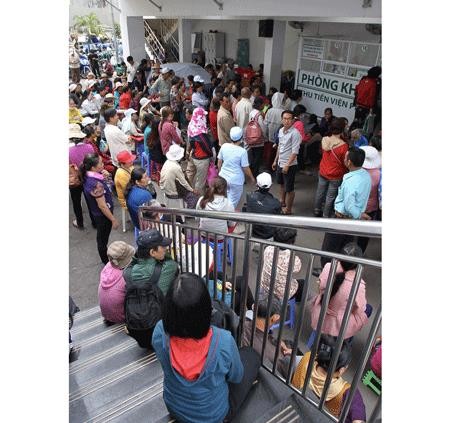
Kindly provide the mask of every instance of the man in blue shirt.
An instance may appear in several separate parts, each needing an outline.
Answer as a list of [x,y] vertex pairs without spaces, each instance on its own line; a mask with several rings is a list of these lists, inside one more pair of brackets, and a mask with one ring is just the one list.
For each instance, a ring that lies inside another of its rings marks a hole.
[[[349,171],[344,177],[334,204],[336,218],[370,220],[370,218],[365,212],[371,188],[371,179],[369,173],[362,168],[365,158],[365,151],[357,147],[351,147],[346,154],[344,162]],[[353,236],[350,235],[326,233],[324,239],[321,250],[333,252],[340,252],[343,246],[347,243],[353,241]],[[326,257],[321,257],[321,263],[322,267],[331,260]]]

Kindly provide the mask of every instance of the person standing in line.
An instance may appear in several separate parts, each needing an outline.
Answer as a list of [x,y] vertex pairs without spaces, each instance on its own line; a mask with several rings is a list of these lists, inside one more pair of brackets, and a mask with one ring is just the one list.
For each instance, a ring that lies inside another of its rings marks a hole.
[[170,70],[165,66],[161,71],[161,73],[157,80],[153,83],[149,91],[151,95],[155,94],[159,94],[160,100],[160,104],[161,108],[166,106],[170,106],[170,97],[171,85]]
[[183,141],[179,133],[178,126],[178,122],[173,122],[174,114],[173,110],[168,106],[161,108],[161,120],[158,126],[158,131],[162,149],[163,154],[166,155],[171,145],[174,144],[182,145]]
[[295,196],[294,184],[297,167],[297,158],[301,143],[301,137],[299,132],[293,127],[294,119],[293,111],[285,110],[282,114],[283,127],[279,131],[279,144],[275,159],[272,165],[272,169],[277,171],[278,182],[281,186],[280,195],[281,193],[281,202],[283,209],[283,213],[288,215],[292,214],[292,208]]
[[253,109],[251,101],[250,102],[251,92],[248,87],[244,87],[241,91],[241,97],[240,101],[236,104],[236,125],[243,129],[246,127],[249,121],[250,115]]
[[103,163],[101,157],[96,154],[87,154],[84,158],[82,165],[80,166],[81,178],[83,182],[83,190],[90,210],[96,224],[97,234],[97,247],[100,258],[104,264],[108,264],[107,247],[108,241],[111,230],[119,228],[119,223],[113,215],[114,206],[111,191],[107,183],[103,170]]
[[218,112],[220,108],[220,103],[218,99],[217,98],[213,98],[211,102],[210,108],[209,111],[209,122],[210,128],[214,143],[214,147],[215,147],[217,153],[219,149],[219,144],[218,133],[217,124]]
[[127,85],[131,88],[133,88],[133,83],[137,69],[136,64],[135,66],[134,60],[132,56],[128,56],[126,60],[127,61],[126,65],[127,79]]
[[236,125],[231,114],[231,103],[228,94],[224,93],[218,96],[220,107],[218,112],[217,119],[218,138],[220,147],[222,147],[226,143],[231,143],[230,132],[231,128]]
[[314,216],[321,217],[330,218],[334,216],[334,203],[343,177],[348,170],[344,163],[347,152],[349,148],[347,143],[343,139],[342,134],[344,129],[342,123],[339,119],[335,119],[330,126],[331,135],[322,138],[322,157],[319,168],[318,183],[314,204]]
[[80,58],[78,53],[74,47],[70,47],[69,60],[69,64],[71,79],[73,83],[77,84],[80,80]]
[[283,110],[282,105],[283,97],[283,93],[275,92],[272,96],[271,101],[272,107],[266,112],[264,120],[267,127],[268,135],[268,139],[264,146],[263,160],[266,168],[271,169],[272,164],[276,155],[276,149],[275,138],[276,134],[280,127],[282,123],[282,117]]
[[204,109],[205,110],[207,110],[209,102],[208,98],[206,96],[203,91],[204,89],[204,81],[200,76],[196,75],[194,78],[193,92],[192,97],[192,106],[195,108],[200,107]]
[[119,120],[119,116],[114,108],[108,108],[104,113],[105,122],[106,122],[105,126],[104,133],[109,150],[112,162],[113,162],[114,166],[119,167],[119,164],[117,160],[117,154],[124,150],[131,152],[131,146],[132,144],[128,136],[123,133],[118,127],[117,124]]
[[[263,162],[264,145],[267,139],[267,127],[264,121],[262,113],[262,109],[264,108],[264,99],[261,97],[256,97],[253,103],[253,108],[249,116],[249,121],[254,121],[258,125],[261,130],[261,136],[259,142],[249,143],[250,140],[244,139],[246,146],[250,165],[250,169],[253,175],[257,175],[260,173],[260,169]],[[248,122],[245,131],[245,138],[250,135],[248,131]]]
[[[362,168],[365,158],[365,151],[356,147],[350,147],[345,156],[344,162],[349,172],[343,176],[343,180],[334,203],[335,214],[337,218],[352,219],[370,220],[370,216],[365,213],[371,189],[371,179],[369,174],[366,170]],[[343,234],[325,233],[321,250],[332,252],[338,252],[349,242],[353,241],[353,236]],[[329,260],[329,258],[321,257],[321,264],[323,268]],[[314,274],[319,274],[321,269],[314,269]]]
[[213,152],[213,144],[209,136],[206,121],[207,112],[201,107],[194,108],[193,114],[188,126],[187,133],[189,137],[192,154],[192,158],[195,168],[194,189],[200,193],[204,190],[206,183],[208,170],[210,162],[214,155]]
[[246,174],[254,185],[256,181],[250,170],[249,166],[247,150],[240,146],[243,135],[243,130],[239,127],[236,126],[231,128],[230,135],[232,142],[221,146],[218,156],[218,164],[219,176],[223,177],[227,182],[227,196],[236,210],[243,192],[243,187]]
[[[69,124],[69,139],[74,143],[69,149],[69,165],[75,166],[75,169],[79,169],[86,155],[94,153],[94,148],[90,145],[82,142],[86,136],[86,134],[82,132],[77,124]],[[76,219],[72,221],[72,225],[76,228],[81,230],[84,229],[83,214],[81,200],[81,196],[83,192],[83,186],[81,183],[77,186],[69,187],[73,208]]]

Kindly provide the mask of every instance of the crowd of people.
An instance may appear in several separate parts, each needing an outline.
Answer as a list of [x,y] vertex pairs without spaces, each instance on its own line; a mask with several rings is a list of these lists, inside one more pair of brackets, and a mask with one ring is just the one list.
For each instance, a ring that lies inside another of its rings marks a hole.
[[[82,200],[84,195],[91,223],[97,232],[97,249],[103,265],[98,293],[101,312],[108,323],[126,322],[129,334],[143,347],[154,349],[164,369],[164,397],[168,410],[180,421],[226,421],[232,418],[247,395],[257,375],[266,317],[274,324],[280,320],[280,307],[289,284],[289,299],[301,302],[303,279],[286,281],[292,251],[287,248],[296,242],[297,230],[254,224],[252,236],[285,244],[287,249],[279,251],[275,272],[275,285],[270,286],[275,247],[266,246],[260,284],[261,288],[253,348],[238,348],[230,332],[210,324],[212,304],[206,276],[190,262],[190,272],[182,272],[170,249],[175,233],[167,237],[155,228],[143,228],[138,212],[141,205],[156,205],[154,184],[159,184],[163,197],[161,203],[168,207],[188,207],[200,210],[295,215],[295,177],[309,164],[319,165],[317,191],[311,213],[318,218],[381,220],[381,123],[377,99],[368,99],[364,87],[358,85],[355,98],[356,114],[351,126],[346,118],[336,118],[328,107],[321,120],[303,107],[301,90],[279,92],[273,86],[266,92],[262,73],[256,73],[252,80],[243,79],[232,65],[205,65],[211,80],[205,81],[198,75],[181,78],[171,69],[144,59],[138,64],[129,55],[124,75],[97,72],[80,79],[80,72],[71,71],[69,89],[69,186],[75,219],[71,222],[76,229],[84,230]],[[338,266],[310,382],[312,391],[320,397],[355,274],[354,263],[341,261]],[[372,310],[365,297],[365,282],[361,281],[326,402],[329,411],[338,417],[350,386],[342,377],[350,362],[353,337],[367,324]],[[326,233],[321,249],[362,258],[369,239]],[[310,355],[293,352],[288,342],[282,341],[278,369],[285,374],[285,364],[292,354],[296,355],[296,367],[291,383],[300,389],[303,385]],[[121,241],[109,242],[110,231],[119,227],[113,196],[134,225],[136,247]],[[314,339],[321,304],[330,269],[329,260],[323,257],[321,267],[314,270],[319,278],[318,294],[312,301],[310,346]],[[224,243],[223,235],[207,240],[207,232],[232,233],[236,222],[201,217],[199,224],[205,243]],[[356,392],[346,422],[365,422],[365,409],[361,394]],[[240,208],[245,183],[256,185],[256,189],[246,194],[244,207]],[[274,361],[275,343],[271,340],[264,358]],[[369,70],[367,78],[374,79],[377,88],[381,69]],[[274,178],[281,187],[278,200],[270,191]],[[253,293],[248,291],[246,309],[253,310]],[[298,273],[303,263],[295,256],[293,273]],[[137,315],[131,312],[139,307],[147,310],[146,318]],[[249,346],[248,321],[246,317],[243,337]],[[270,310],[267,301],[272,288],[274,297]],[[209,405],[213,400],[215,404],[213,416]]]

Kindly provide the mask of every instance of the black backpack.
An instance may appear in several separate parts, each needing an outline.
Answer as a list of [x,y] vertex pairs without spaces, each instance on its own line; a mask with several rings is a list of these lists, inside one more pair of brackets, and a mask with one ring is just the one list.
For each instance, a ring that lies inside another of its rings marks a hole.
[[135,339],[142,348],[151,348],[151,343],[153,331],[155,326],[162,316],[162,308],[164,300],[164,295],[158,285],[159,278],[161,273],[162,264],[157,261],[153,273],[149,279],[143,279],[133,280],[132,275],[132,267],[125,268],[123,274],[126,284],[126,292],[124,305],[125,309],[125,322],[129,335]]

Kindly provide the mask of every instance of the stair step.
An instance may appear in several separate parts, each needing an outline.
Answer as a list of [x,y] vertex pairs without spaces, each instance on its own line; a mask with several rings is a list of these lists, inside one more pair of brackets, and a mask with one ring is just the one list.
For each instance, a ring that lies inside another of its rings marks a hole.
[[301,422],[298,407],[293,399],[293,395],[286,400],[278,404],[266,413],[261,418],[257,419],[254,423],[288,423]]
[[101,315],[100,306],[96,306],[89,309],[83,310],[79,312],[74,315],[74,320],[75,322],[79,322],[85,319],[87,319],[96,314]]
[[72,402],[82,398],[92,393],[122,379],[131,374],[157,361],[156,355],[154,353],[140,358],[114,371],[99,378],[97,377],[87,383],[76,390],[71,392],[69,396],[69,402]]
[[133,338],[129,338],[123,342],[110,348],[111,349],[104,350],[85,359],[80,358],[75,362],[70,365],[69,370],[70,375],[84,370],[94,365],[98,365],[102,361],[112,357],[119,353],[130,350],[131,348],[136,347],[136,342]]
[[[85,338],[72,335],[73,342],[77,345],[84,349],[92,345],[97,345],[101,342],[105,341],[109,338],[117,334],[124,335],[126,334],[124,330],[125,326],[124,324],[119,324],[111,326],[106,329],[102,328],[102,331],[98,333]],[[106,344],[102,344],[103,348]]]
[[[148,417],[153,414],[146,414],[146,419],[142,420],[137,420],[131,417],[133,411],[139,410],[143,409],[143,405],[151,401],[158,396],[162,396],[163,386],[163,381],[159,380],[154,384],[129,397],[124,400],[119,402],[105,411],[86,421],[86,423],[100,423],[109,422],[127,413],[126,420],[134,422],[143,421],[148,421]],[[168,414],[164,407],[161,411],[164,413]]]
[[74,324],[71,330],[72,337],[73,336],[75,336],[87,331],[98,328],[99,326],[103,328],[108,327],[104,322],[104,318],[102,317],[98,317],[93,320],[86,321],[85,323],[80,325],[77,321]]

